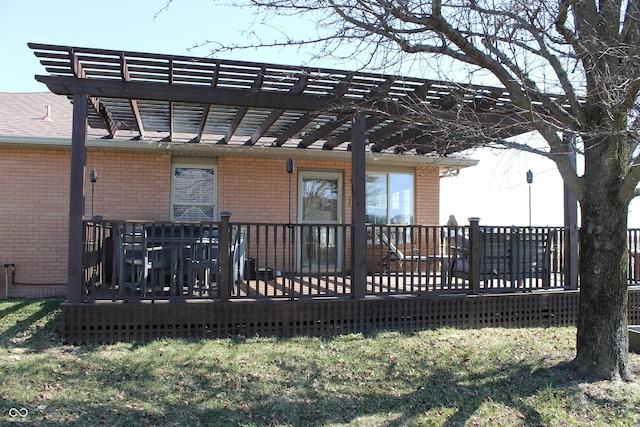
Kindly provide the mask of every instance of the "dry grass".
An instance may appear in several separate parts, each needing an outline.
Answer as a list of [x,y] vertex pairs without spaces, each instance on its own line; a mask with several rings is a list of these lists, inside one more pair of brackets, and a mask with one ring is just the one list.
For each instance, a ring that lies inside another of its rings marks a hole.
[[[62,344],[57,333],[60,300],[13,300],[0,302],[0,423],[28,425],[129,425],[328,426],[632,426],[640,424],[640,386],[636,383],[587,382],[576,379],[566,365],[573,357],[575,336],[574,328],[530,329],[436,330],[410,334],[386,333],[317,338],[302,337],[289,339],[260,338],[213,340],[161,340],[147,343],[71,346]],[[630,362],[640,379],[640,357],[631,353]]]

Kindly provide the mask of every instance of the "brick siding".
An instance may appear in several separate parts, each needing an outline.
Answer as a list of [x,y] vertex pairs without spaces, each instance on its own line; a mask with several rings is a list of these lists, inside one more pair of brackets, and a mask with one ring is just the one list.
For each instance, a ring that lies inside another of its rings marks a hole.
[[[4,149],[0,150],[0,213],[0,266],[12,263],[15,267],[14,282],[24,284],[9,286],[9,295],[39,297],[66,294],[67,268],[69,181],[70,151],[63,149]],[[87,217],[91,216],[91,186],[88,175],[94,167],[98,172],[98,179],[94,187],[94,214],[112,220],[149,220],[166,221],[170,219],[171,178],[171,153],[143,153],[88,150],[86,166],[85,211]],[[245,158],[224,156],[218,159],[218,212],[227,211],[232,213],[231,221],[287,223],[289,214],[289,179],[283,158]],[[420,166],[416,170],[416,222],[422,224],[437,224],[439,215],[439,182],[437,168]],[[343,223],[350,223],[351,166],[349,162],[332,162],[304,159],[298,159],[292,179],[292,221],[296,222],[297,172],[301,170],[334,170],[343,172]],[[5,286],[5,270],[0,275],[0,290]]]

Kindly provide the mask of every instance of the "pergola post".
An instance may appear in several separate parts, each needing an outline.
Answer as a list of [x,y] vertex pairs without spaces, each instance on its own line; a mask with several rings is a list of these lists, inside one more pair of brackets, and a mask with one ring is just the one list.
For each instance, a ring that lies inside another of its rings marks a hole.
[[71,156],[70,179],[69,217],[68,244],[68,302],[73,303],[81,303],[83,296],[83,277],[82,273],[83,255],[83,219],[85,203],[84,196],[84,179],[86,164],[88,95],[80,93],[73,93],[73,120]]
[[219,267],[218,282],[219,296],[220,300],[225,302],[229,301],[231,291],[230,280],[231,282],[230,261],[230,252],[229,250],[231,238],[230,218],[231,212],[220,212],[220,226],[218,234],[219,246]]
[[[578,289],[578,218],[577,199],[572,191],[564,183],[564,215],[565,237],[564,253],[565,265],[565,277],[567,289]],[[575,143],[575,135],[565,135],[563,139],[574,170],[576,169],[576,154],[574,149]]]
[[367,238],[365,216],[365,133],[366,129],[365,114],[360,112],[355,114],[353,119],[351,149],[352,183],[352,209],[351,213],[352,219],[352,251],[351,255],[352,263],[352,286],[353,298],[364,298],[366,294],[367,275],[366,266],[366,240]]

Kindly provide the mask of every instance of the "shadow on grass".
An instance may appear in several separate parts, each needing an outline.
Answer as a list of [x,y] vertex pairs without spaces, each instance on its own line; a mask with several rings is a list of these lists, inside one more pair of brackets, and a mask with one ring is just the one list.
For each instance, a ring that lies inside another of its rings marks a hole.
[[60,318],[61,313],[60,305],[65,299],[59,298],[45,298],[43,299],[12,299],[1,302],[5,307],[0,310],[0,345],[8,347],[13,345],[33,350],[41,350],[48,347],[54,347],[60,344],[59,336]]
[[116,362],[107,358],[94,364],[103,367],[88,372],[80,361],[66,365],[68,384],[62,387],[81,387],[85,384],[100,385],[99,398],[48,400],[45,405],[35,405],[43,420],[64,419],[72,425],[301,425],[315,427],[346,424],[400,426],[429,424],[425,417],[432,416],[442,425],[450,427],[464,425],[474,418],[484,404],[499,405],[519,414],[518,425],[545,425],[549,421],[537,410],[542,403],[527,403],[546,389],[564,389],[569,395],[576,386],[570,372],[563,366],[540,368],[530,364],[503,366],[475,375],[467,374],[461,369],[424,368],[424,375],[418,379],[402,379],[402,372],[393,373],[392,388],[386,381],[380,387],[373,378],[360,378],[345,390],[338,379],[327,373],[327,367],[310,360],[298,360],[299,372],[292,371],[281,378],[268,378],[210,360],[179,362],[173,372],[168,364],[151,365],[136,354]]
[[[474,378],[463,378],[451,371],[436,370],[424,375],[422,383],[414,392],[396,394],[390,390],[380,389],[359,394],[338,392],[324,393],[312,389],[305,379],[291,381],[286,387],[298,389],[298,396],[283,396],[261,391],[261,385],[248,383],[239,386],[234,378],[222,383],[207,381],[203,375],[194,375],[167,382],[165,388],[157,390],[148,366],[131,364],[121,367],[118,376],[121,389],[108,399],[50,399],[44,404],[29,408],[31,421],[59,422],[64,419],[66,425],[217,425],[302,425],[312,427],[349,424],[366,425],[368,416],[377,421],[372,424],[390,426],[425,425],[424,416],[431,411],[452,411],[440,425],[453,427],[466,424],[486,402],[507,406],[523,415],[519,425],[546,425],[547,420],[526,400],[546,388],[568,388],[572,381],[563,366],[533,371],[531,365],[520,365],[492,371]],[[112,373],[105,377],[90,372],[86,381],[103,381],[115,388]],[[0,406],[24,407],[24,402],[3,401]],[[195,389],[204,391],[196,394]]]
[[[247,367],[247,353],[223,351],[234,346],[244,347],[245,340],[210,340],[172,340],[109,346],[72,346],[70,351],[55,353],[56,360],[16,364],[10,368],[14,386],[26,382],[38,391],[23,401],[3,389],[0,404],[0,422],[11,421],[9,411],[13,408],[28,408],[28,421],[45,424],[84,425],[299,425],[318,427],[329,424],[384,425],[389,426],[426,425],[431,415],[442,425],[450,427],[468,424],[486,404],[508,407],[523,425],[543,425],[549,421],[540,411],[539,396],[551,389],[570,395],[578,392],[573,373],[564,363],[548,368],[539,360],[517,363],[495,362],[493,366],[479,370],[464,365],[464,360],[436,360],[395,351],[393,355],[402,359],[397,363],[390,363],[388,352],[357,354],[360,359],[368,359],[361,367],[339,366],[340,358],[322,361],[314,354],[315,348],[294,358],[284,349],[273,358]],[[53,339],[59,328],[61,298],[33,301],[16,301],[1,311],[6,317],[24,311],[12,324],[3,320],[0,338],[1,345],[14,345],[34,350],[61,347],[59,339]],[[334,344],[343,351],[345,338],[322,337],[320,341],[323,345]],[[279,346],[292,343],[295,339],[274,339],[266,342]],[[261,344],[251,341],[247,346],[259,353]],[[363,370],[370,366],[381,367],[370,376]]]
[[10,314],[18,312],[31,303],[30,301],[26,300],[15,300],[10,299],[2,302],[7,306],[0,310],[0,319],[4,318]]

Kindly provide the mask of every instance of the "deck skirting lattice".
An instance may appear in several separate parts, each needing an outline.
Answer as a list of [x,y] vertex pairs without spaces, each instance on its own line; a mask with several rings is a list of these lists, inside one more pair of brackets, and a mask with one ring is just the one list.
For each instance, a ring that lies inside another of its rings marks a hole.
[[[61,329],[63,340],[69,343],[110,343],[120,341],[145,341],[167,337],[184,338],[213,338],[266,336],[287,337],[300,335],[313,336],[383,331],[414,331],[444,327],[467,328],[498,327],[541,327],[574,325],[577,318],[578,291],[573,291],[524,294],[428,297],[410,297],[312,300],[306,301],[255,301],[155,303],[85,303],[81,304],[63,303]],[[629,323],[640,323],[640,290],[629,290]]]

